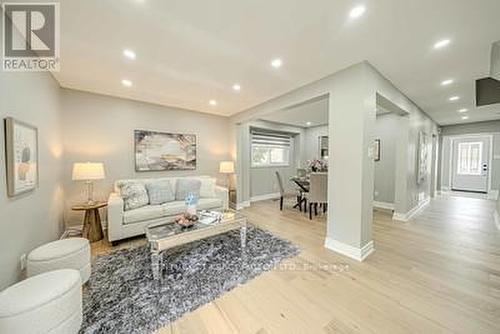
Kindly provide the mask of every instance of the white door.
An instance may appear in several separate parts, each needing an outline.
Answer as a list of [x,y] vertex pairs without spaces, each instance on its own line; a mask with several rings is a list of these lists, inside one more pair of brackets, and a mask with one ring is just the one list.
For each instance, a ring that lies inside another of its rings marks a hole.
[[479,192],[487,193],[488,189],[489,160],[490,148],[490,137],[471,137],[469,138],[454,139],[453,143],[452,166],[452,189],[457,190]]

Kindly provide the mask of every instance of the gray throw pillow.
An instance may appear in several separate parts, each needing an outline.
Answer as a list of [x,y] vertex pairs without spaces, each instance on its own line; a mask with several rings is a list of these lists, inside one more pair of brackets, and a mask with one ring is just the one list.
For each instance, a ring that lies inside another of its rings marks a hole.
[[119,185],[120,187],[120,193],[124,201],[124,210],[126,211],[131,210],[145,206],[149,204],[149,198],[146,190],[143,184],[136,182],[127,182]]
[[191,193],[197,197],[199,198],[200,196],[201,181],[197,179],[181,178],[180,177],[177,181],[176,186],[176,194],[175,196],[176,200],[180,201],[185,199],[189,193]]
[[146,184],[146,188],[148,193],[149,199],[149,203],[152,205],[158,205],[175,200],[175,195],[172,188],[170,181],[164,180],[165,181],[150,182]]

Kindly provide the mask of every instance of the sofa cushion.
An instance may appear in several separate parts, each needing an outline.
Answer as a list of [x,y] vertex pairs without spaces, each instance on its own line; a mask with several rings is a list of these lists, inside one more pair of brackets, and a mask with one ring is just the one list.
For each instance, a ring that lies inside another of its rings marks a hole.
[[144,184],[137,182],[125,182],[120,184],[120,193],[124,201],[124,210],[126,211],[136,209],[148,205],[149,201],[149,198]]
[[199,201],[197,208],[197,210],[206,210],[218,208],[221,208],[223,204],[221,199],[217,198],[201,198]]
[[148,205],[137,209],[131,210],[124,212],[123,220],[124,224],[128,224],[147,220],[159,218],[165,215],[161,205]]
[[215,187],[216,189],[216,180],[213,178],[200,178],[201,183],[200,192],[200,198],[215,198],[216,196]]
[[183,214],[186,210],[186,206],[184,201],[176,201],[172,202],[169,202],[162,205],[163,211],[164,216],[173,216]]
[[158,205],[175,200],[175,194],[172,188],[170,181],[166,180],[161,180],[163,181],[151,182],[146,183],[146,187],[149,198],[149,203],[152,205]]
[[184,201],[188,194],[192,193],[194,195],[200,198],[200,194],[201,182],[199,179],[185,178],[179,178],[176,183],[176,195],[175,197],[177,201]]

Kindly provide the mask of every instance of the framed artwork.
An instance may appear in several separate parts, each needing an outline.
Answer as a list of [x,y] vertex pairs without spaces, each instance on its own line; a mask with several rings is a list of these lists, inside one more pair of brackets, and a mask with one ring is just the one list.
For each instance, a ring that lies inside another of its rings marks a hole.
[[10,117],[5,119],[5,142],[7,181],[7,192],[9,197],[13,197],[33,190],[38,186],[38,133],[37,128],[33,126]]
[[429,144],[429,140],[428,135],[424,132],[420,130],[418,137],[418,144],[417,167],[417,184],[421,184],[425,181],[427,177],[429,164],[428,163],[429,155],[428,148]]
[[196,135],[190,134],[184,134],[168,133],[145,130],[134,130],[135,156],[135,169],[137,172],[158,171],[191,170],[196,169]]
[[376,139],[374,145],[374,161],[380,161],[380,156],[381,158],[380,151],[380,139]]

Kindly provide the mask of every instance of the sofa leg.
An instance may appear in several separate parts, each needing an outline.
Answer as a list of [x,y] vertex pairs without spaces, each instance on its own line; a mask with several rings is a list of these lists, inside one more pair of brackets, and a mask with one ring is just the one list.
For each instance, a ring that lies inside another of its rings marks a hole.
[[313,207],[312,209],[313,203],[309,203],[309,219],[312,220],[312,213]]
[[111,241],[111,245],[114,247],[116,247],[119,243],[119,241]]

